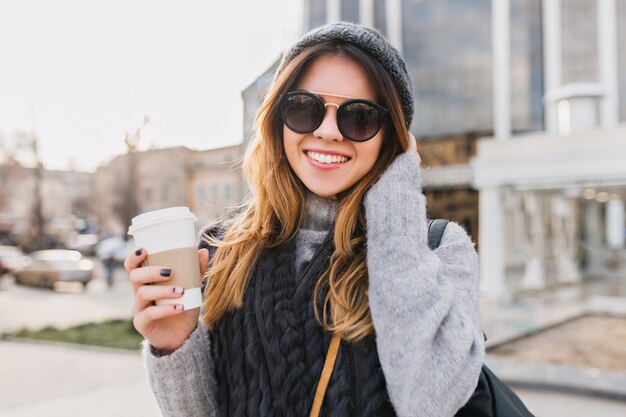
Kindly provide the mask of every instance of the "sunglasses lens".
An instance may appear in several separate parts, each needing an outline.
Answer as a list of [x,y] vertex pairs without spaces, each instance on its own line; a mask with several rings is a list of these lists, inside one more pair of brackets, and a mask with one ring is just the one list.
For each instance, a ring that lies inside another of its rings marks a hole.
[[380,111],[369,103],[361,102],[352,102],[343,107],[339,120],[340,126],[343,132],[349,139],[357,141],[364,141],[373,137],[378,131],[382,124],[382,115]]
[[287,96],[283,102],[282,114],[284,123],[292,130],[298,133],[309,133],[316,129],[320,124],[323,119],[325,109],[323,103],[314,97],[304,94],[293,94]]

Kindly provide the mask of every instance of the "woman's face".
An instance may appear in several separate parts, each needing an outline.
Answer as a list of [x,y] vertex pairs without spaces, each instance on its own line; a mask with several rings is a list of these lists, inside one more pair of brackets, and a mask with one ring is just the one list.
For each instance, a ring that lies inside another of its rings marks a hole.
[[294,132],[283,124],[284,149],[290,166],[298,177],[310,191],[321,197],[334,199],[340,193],[350,188],[372,169],[379,155],[384,135],[384,127],[371,139],[365,142],[354,142],[344,138],[338,128],[336,117],[337,106],[348,100],[337,96],[367,99],[376,102],[376,95],[367,75],[359,65],[349,58],[328,55],[316,58],[305,72],[293,90],[303,90],[317,93],[328,105],[321,125],[314,132],[302,134]]

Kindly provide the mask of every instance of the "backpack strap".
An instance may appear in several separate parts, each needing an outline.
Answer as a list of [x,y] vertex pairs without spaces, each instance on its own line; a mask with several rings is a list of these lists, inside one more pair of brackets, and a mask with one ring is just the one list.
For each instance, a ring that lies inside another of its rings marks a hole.
[[442,219],[435,219],[433,220],[429,220],[428,225],[428,247],[432,250],[438,248],[440,244],[446,227],[450,220]]

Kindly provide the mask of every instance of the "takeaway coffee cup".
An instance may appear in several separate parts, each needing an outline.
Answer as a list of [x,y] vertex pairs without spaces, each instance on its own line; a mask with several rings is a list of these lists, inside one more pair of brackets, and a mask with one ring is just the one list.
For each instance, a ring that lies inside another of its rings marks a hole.
[[167,281],[156,283],[160,285],[180,286],[186,289],[182,297],[176,299],[158,300],[157,305],[178,303],[184,305],[185,310],[200,307],[202,303],[201,288],[201,276],[197,251],[196,235],[194,224],[196,217],[187,207],[173,207],[144,213],[133,218],[128,234],[133,236],[137,248],[144,248],[147,252],[147,257],[144,261],[143,265],[161,265],[170,267],[172,271],[171,279]]

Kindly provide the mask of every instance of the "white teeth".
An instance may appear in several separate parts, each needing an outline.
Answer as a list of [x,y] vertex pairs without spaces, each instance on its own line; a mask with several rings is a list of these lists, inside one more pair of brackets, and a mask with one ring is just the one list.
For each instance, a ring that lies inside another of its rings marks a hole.
[[319,162],[328,164],[331,163],[340,163],[348,161],[349,158],[344,156],[332,155],[318,153],[316,152],[308,151],[307,154],[309,157]]

